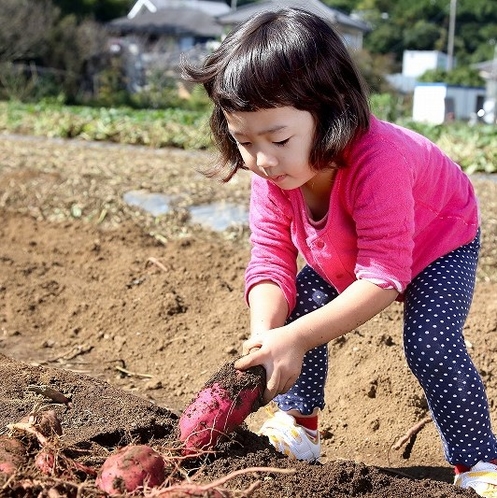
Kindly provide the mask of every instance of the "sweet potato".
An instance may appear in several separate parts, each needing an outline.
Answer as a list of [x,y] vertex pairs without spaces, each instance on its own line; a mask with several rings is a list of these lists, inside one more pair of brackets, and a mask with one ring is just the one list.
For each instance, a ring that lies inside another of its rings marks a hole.
[[213,449],[221,437],[228,434],[243,423],[249,414],[257,410],[261,405],[266,379],[264,367],[259,366],[243,371],[235,370],[233,362],[225,365],[210,379],[192,402],[181,415],[179,422],[180,439],[183,443],[183,455],[196,454],[200,450]]
[[35,465],[43,474],[47,475],[51,475],[55,474],[55,466],[56,460],[54,452],[46,448],[42,448],[38,453],[35,458]]
[[60,421],[54,409],[48,409],[50,410],[39,411],[35,416],[35,423],[40,433],[47,438],[51,438],[63,435],[62,434],[62,426]]
[[0,472],[9,475],[13,474],[22,466],[26,463],[27,459],[26,452],[26,448],[22,442],[15,438],[4,435],[0,437]]
[[62,426],[54,410],[42,410],[32,412],[22,418],[19,422],[10,424],[7,426],[11,432],[28,434],[36,437],[39,443],[42,447],[46,446],[50,441],[58,438],[62,433]]
[[165,464],[163,459],[159,453],[147,445],[130,445],[120,449],[106,459],[99,472],[96,481],[96,485],[102,490],[111,495],[121,494],[127,491],[131,492],[142,486],[154,487],[163,483],[165,479],[164,468]]

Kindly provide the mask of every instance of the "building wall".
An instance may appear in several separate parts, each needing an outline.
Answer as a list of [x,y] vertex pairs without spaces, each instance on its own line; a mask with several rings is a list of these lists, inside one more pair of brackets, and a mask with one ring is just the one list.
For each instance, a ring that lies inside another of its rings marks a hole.
[[447,65],[447,55],[438,51],[427,51],[405,50],[403,56],[402,75],[408,77],[418,77],[428,70],[439,69],[446,69]]
[[413,103],[413,112],[412,116],[414,121],[424,122],[434,124],[441,124],[447,121],[457,120],[468,121],[474,117],[480,108],[485,97],[485,88],[479,88],[455,86],[448,85],[441,83],[426,83],[424,84],[417,84],[414,90]]
[[414,121],[431,123],[436,124],[442,124],[445,120],[445,98],[447,93],[447,89],[445,85],[418,85],[414,88],[413,105],[413,112],[412,116]]

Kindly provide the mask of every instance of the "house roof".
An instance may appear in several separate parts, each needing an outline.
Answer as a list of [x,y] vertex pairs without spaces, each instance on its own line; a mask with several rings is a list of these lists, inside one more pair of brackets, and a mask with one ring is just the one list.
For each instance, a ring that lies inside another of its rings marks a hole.
[[369,32],[371,29],[368,24],[360,20],[351,17],[338,10],[329,7],[318,0],[270,0],[254,3],[242,6],[235,10],[219,16],[218,21],[224,25],[235,25],[245,21],[257,13],[264,11],[275,11],[284,8],[291,7],[303,9],[318,15],[326,19],[333,24],[337,24],[357,29],[364,32]]
[[124,17],[113,20],[107,24],[109,31],[123,35],[128,33],[154,35],[177,35],[210,37],[215,38],[221,36],[223,32],[222,26],[216,21],[214,17],[201,10],[191,7],[171,7],[166,9],[161,7],[156,13],[148,12],[144,13],[132,18]]
[[229,12],[230,8],[223,0],[137,0],[128,14],[128,18],[133,18],[137,15],[144,15],[143,8],[147,9],[150,12],[156,12],[164,9],[168,9],[184,7],[188,7],[200,10],[215,17]]
[[485,79],[497,80],[497,59],[492,59],[494,60],[490,60],[474,64],[473,67],[479,71],[481,76]]

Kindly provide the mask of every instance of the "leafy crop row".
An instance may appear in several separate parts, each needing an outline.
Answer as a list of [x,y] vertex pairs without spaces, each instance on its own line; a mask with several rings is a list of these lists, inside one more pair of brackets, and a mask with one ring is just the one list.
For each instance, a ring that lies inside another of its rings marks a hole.
[[24,104],[16,102],[0,102],[0,131],[4,132],[61,138],[75,138],[91,141],[102,141],[156,147],[177,147],[187,149],[207,149],[210,145],[210,138],[207,125],[207,115],[199,111],[190,111],[177,109],[155,110],[135,110],[124,108],[99,108],[57,105],[44,103],[32,104]]
[[[163,147],[176,147],[192,150],[208,149],[213,145],[208,127],[208,112],[177,109],[153,110],[136,110],[125,108],[110,108],[72,107],[49,103],[25,104],[12,102],[0,102],[0,132],[13,133],[62,138],[75,138],[91,141],[106,141],[127,144],[145,145],[158,148]],[[417,131],[434,141],[468,173],[497,173],[497,126],[487,125],[477,125],[473,126],[463,123],[451,123],[437,126],[410,122],[400,123]]]

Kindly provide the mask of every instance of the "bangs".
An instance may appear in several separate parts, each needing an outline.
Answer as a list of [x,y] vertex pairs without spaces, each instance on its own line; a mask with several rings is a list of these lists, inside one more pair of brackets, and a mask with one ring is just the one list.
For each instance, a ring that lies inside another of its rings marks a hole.
[[280,31],[274,27],[267,29],[263,27],[256,32],[252,33],[252,37],[234,53],[215,82],[211,90],[211,99],[227,112],[248,112],[281,106],[294,106],[302,95],[303,84],[306,80],[302,73],[305,69],[304,56],[296,51],[294,46],[288,43],[288,37],[284,38]]

